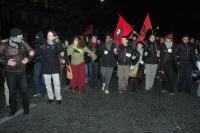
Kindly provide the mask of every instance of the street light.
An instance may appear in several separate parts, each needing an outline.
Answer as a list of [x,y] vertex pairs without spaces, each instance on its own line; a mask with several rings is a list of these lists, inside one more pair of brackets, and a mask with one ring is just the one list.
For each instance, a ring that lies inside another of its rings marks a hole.
[[104,1],[105,0],[101,0],[99,1],[103,3]]

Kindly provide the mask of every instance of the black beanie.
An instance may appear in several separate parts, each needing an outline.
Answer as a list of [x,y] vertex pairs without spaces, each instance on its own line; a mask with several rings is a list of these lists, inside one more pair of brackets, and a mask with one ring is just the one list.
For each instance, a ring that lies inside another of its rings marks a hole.
[[10,30],[10,35],[11,37],[15,37],[19,35],[22,35],[22,31],[18,28],[14,28]]

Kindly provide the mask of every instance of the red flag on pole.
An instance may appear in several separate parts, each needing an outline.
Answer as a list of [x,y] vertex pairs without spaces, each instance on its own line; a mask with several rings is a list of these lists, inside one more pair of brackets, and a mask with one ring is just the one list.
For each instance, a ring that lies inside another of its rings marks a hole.
[[126,36],[129,35],[132,30],[133,30],[131,26],[119,15],[119,20],[116,28],[114,34],[114,38],[117,43],[119,44],[117,45],[121,45],[121,40],[122,36]]
[[142,41],[143,41],[145,37],[148,30],[152,29],[152,26],[149,15],[148,13],[147,15],[144,22],[141,30],[140,31],[138,39],[137,37],[137,42]]
[[91,24],[87,29],[86,27],[86,31],[82,34],[85,36],[87,36],[93,33],[93,25]]

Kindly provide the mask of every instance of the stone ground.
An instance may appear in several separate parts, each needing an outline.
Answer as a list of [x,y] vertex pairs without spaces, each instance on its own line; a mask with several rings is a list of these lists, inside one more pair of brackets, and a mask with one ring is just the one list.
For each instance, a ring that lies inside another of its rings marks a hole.
[[[47,98],[41,97],[31,97],[31,104],[36,104],[35,108],[32,108],[28,116],[19,115],[12,119],[0,125],[0,133],[200,133],[200,98],[196,96],[194,91],[195,85],[193,88],[193,94],[189,95],[184,93],[177,93],[173,96],[171,96],[167,93],[161,93],[159,84],[155,85],[154,89],[149,92],[145,92],[144,89],[138,90],[134,93],[130,90],[122,94],[118,93],[116,85],[112,82],[110,95],[105,95],[99,87],[95,89],[89,88],[87,92],[81,96],[71,96],[68,90],[63,91],[63,103],[60,105],[53,104],[49,105],[46,104]],[[6,116],[9,110],[1,105],[0,119]]]

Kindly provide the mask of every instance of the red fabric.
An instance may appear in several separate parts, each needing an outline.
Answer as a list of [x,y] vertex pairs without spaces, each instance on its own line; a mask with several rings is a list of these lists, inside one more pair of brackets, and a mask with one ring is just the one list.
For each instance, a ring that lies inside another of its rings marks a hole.
[[95,48],[97,44],[98,43],[92,43],[92,47]]
[[86,27],[86,31],[82,34],[85,36],[87,36],[93,33],[93,25],[90,25],[87,29]]
[[78,65],[71,65],[73,75],[73,79],[71,80],[70,81],[70,85],[71,89],[75,89],[77,87],[81,92],[85,91],[86,86],[85,81],[86,74],[85,67],[85,63],[82,63]]
[[132,28],[123,18],[123,16],[122,18],[119,14],[119,20],[116,28],[114,34],[115,41],[119,44],[117,45],[121,45],[122,44],[121,41],[122,36],[128,36],[133,29]]
[[152,29],[152,26],[149,15],[148,13],[145,19],[141,30],[140,31],[139,36],[136,41],[138,42],[143,41],[145,37],[148,30]]

